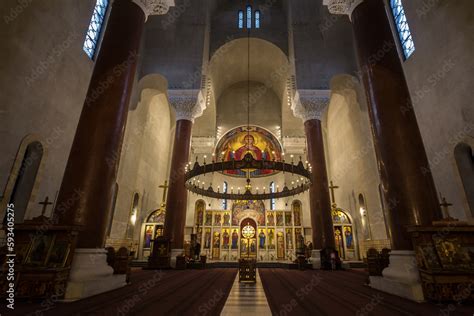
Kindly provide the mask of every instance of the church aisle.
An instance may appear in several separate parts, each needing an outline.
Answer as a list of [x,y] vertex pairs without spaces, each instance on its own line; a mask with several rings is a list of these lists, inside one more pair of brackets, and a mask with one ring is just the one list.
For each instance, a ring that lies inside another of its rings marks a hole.
[[131,276],[132,284],[116,290],[71,303],[57,303],[51,310],[44,310],[50,302],[44,301],[33,304],[29,303],[17,303],[15,311],[11,312],[0,310],[0,314],[11,315],[49,315],[53,316],[86,315],[102,316],[115,315],[119,316],[134,315],[219,315],[230,291],[237,272],[236,269],[210,269],[206,270],[191,270],[179,271],[175,270],[163,271],[147,271],[139,270],[133,271]]
[[220,316],[254,315],[265,316],[271,315],[271,312],[263,287],[259,273],[260,269],[257,269],[257,283],[240,283],[237,275],[236,277],[232,289],[228,297],[223,310]]
[[473,315],[474,308],[470,306],[444,305],[437,305],[430,303],[419,304],[405,299],[375,290],[365,285],[367,278],[365,273],[353,270],[341,271],[332,271],[310,270],[305,271],[278,269],[260,269],[261,278],[273,315],[316,315],[320,316],[333,315],[382,315],[386,316],[409,315]]

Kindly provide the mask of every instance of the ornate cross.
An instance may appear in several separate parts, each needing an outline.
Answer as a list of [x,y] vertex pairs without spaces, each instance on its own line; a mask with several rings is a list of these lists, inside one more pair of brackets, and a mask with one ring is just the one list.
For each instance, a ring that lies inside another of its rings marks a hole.
[[44,216],[46,210],[49,204],[50,205],[54,203],[50,202],[49,203],[49,198],[47,195],[45,199],[43,202],[41,202],[37,204],[43,205],[42,212],[42,214],[40,215]]
[[333,181],[330,181],[330,185],[329,188],[331,191],[331,196],[333,205],[334,204],[336,204],[335,200],[334,191],[334,190],[339,188],[339,186],[335,186],[333,183]]
[[442,203],[439,205],[442,207],[445,214],[446,218],[451,218],[450,214],[449,213],[449,207],[453,205],[453,204],[447,202],[445,197],[442,197],[441,195]]
[[169,183],[165,180],[164,184],[159,186],[159,188],[163,188],[164,189],[163,194],[162,203],[163,205],[166,204],[166,199],[167,189],[169,188],[168,184]]

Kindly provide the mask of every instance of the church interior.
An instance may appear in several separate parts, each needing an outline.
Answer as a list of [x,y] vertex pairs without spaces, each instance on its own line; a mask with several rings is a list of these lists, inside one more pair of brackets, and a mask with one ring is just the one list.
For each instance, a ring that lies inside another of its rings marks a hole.
[[473,99],[474,3],[470,0],[86,0],[2,0],[0,8],[3,17],[0,82],[1,198],[0,257],[2,264],[0,313],[7,315],[168,315],[474,315],[474,110]]

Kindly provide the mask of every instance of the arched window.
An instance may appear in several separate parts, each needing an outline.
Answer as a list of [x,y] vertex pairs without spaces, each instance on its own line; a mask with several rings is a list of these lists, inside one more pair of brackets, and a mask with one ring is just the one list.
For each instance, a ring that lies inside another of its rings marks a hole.
[[259,10],[255,11],[255,28],[258,29],[260,28],[261,20],[261,14]]
[[105,18],[109,2],[109,0],[97,0],[94,9],[92,17],[86,34],[86,38],[83,47],[83,49],[89,57],[90,59],[94,58],[98,44],[102,31],[103,25]]
[[241,10],[239,10],[238,15],[238,25],[239,29],[243,29],[244,23],[244,12]]
[[109,238],[112,230],[113,219],[115,214],[115,210],[117,198],[118,190],[118,183],[116,183],[114,187],[113,195],[112,200],[111,208],[109,214],[108,226],[107,231],[107,235]]
[[14,204],[15,216],[15,223],[23,223],[29,201],[33,190],[37,175],[44,152],[42,144],[37,141],[33,141],[26,148],[20,168],[17,173],[15,182],[9,201],[10,204]]
[[251,29],[252,27],[252,8],[249,4],[246,9],[246,18],[247,29]]
[[[228,204],[227,200],[225,199],[223,200],[222,201],[222,208],[223,210],[227,210]],[[227,193],[228,191],[228,184],[229,183],[225,182],[223,184],[223,193]]]
[[[276,203],[276,199],[272,198],[271,200],[270,198],[270,210],[275,210]],[[270,191],[271,193],[275,193],[275,183],[272,181],[270,184]]]
[[133,197],[132,206],[130,210],[129,217],[129,219],[126,234],[126,238],[128,239],[132,239],[135,226],[138,214],[139,195],[138,193],[134,193]]
[[473,152],[472,148],[468,145],[464,143],[460,143],[455,147],[454,151],[454,155],[461,179],[464,189],[467,200],[472,216],[474,216],[474,159]]
[[415,50],[414,42],[411,33],[404,10],[403,5],[401,0],[390,0],[390,5],[392,12],[395,24],[397,29],[400,42],[404,54],[405,60],[408,59]]
[[370,224],[369,224],[367,207],[366,204],[364,196],[360,193],[358,197],[359,206],[359,210],[361,221],[362,230],[364,239],[367,240],[371,239]]

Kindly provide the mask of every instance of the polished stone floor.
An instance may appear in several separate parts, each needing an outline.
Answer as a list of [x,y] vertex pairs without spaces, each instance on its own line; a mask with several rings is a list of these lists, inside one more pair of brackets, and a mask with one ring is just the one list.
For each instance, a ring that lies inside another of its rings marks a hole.
[[239,283],[238,274],[236,277],[233,286],[222,311],[221,315],[257,315],[261,316],[272,315],[267,300],[259,274],[259,270],[257,270],[257,283]]

